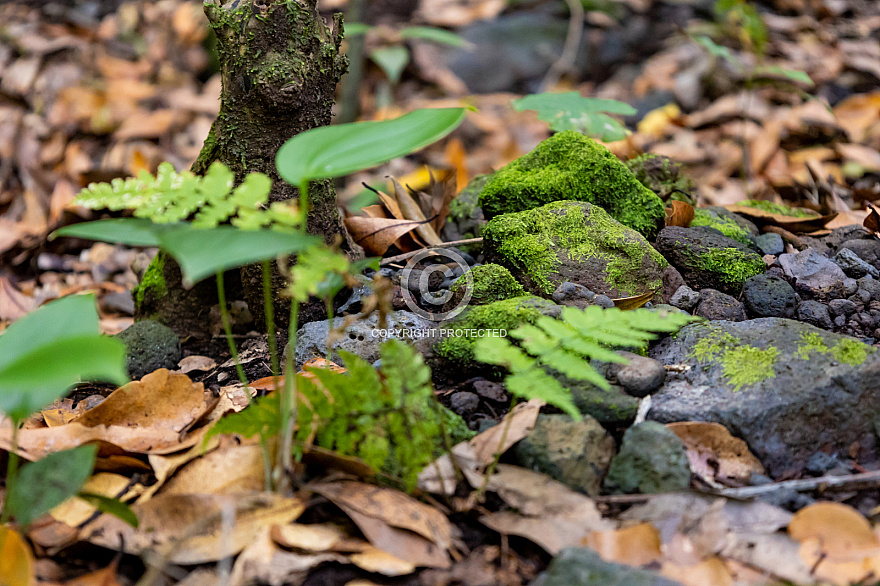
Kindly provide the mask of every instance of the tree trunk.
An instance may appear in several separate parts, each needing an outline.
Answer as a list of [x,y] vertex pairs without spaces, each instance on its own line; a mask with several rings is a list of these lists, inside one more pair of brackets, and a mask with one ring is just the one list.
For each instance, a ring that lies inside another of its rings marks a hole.
[[[214,160],[223,162],[234,172],[237,183],[249,172],[263,172],[274,181],[269,201],[298,199],[298,190],[280,179],[275,166],[275,156],[282,144],[294,135],[312,128],[329,124],[336,86],[347,65],[347,60],[340,52],[342,17],[336,14],[332,32],[318,13],[314,0],[206,0],[205,11],[216,34],[222,80],[221,109],[199,157],[191,170],[202,174]],[[341,238],[343,250],[350,253],[353,249],[338,213],[335,189],[329,180],[310,185],[309,233],[323,235],[328,244]],[[254,316],[261,322],[263,310],[262,275],[259,265],[240,270],[245,299]],[[285,279],[274,269],[272,279],[277,327],[287,328],[290,302],[279,294]],[[301,314],[301,323],[320,318],[321,304],[307,304]],[[154,307],[138,308],[141,314],[163,315]],[[165,282],[168,289],[181,286],[177,283]],[[168,324],[180,333],[181,324]],[[175,276],[172,271],[165,270],[166,278]]]

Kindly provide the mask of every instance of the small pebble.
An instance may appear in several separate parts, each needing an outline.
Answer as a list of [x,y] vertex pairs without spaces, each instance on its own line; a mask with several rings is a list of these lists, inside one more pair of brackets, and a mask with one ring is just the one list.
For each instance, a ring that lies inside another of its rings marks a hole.
[[479,396],[474,393],[465,391],[461,391],[453,394],[450,399],[450,409],[461,417],[466,418],[476,412],[480,402]]
[[700,293],[683,284],[675,292],[670,299],[670,305],[689,312],[693,310],[700,301]]
[[771,233],[765,233],[755,238],[755,243],[764,255],[772,255],[777,256],[785,252],[784,242],[782,238],[779,234]]
[[817,301],[811,300],[801,302],[798,306],[797,313],[798,319],[824,329],[832,329],[832,320],[827,306]]
[[599,294],[594,297],[592,304],[602,307],[607,309],[615,307],[613,301],[608,297],[604,295]]

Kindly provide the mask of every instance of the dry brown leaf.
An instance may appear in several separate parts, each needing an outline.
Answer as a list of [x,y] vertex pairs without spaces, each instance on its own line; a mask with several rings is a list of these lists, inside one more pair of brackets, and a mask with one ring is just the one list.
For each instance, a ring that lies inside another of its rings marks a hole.
[[868,214],[863,221],[863,226],[876,234],[880,234],[880,209],[871,202],[865,202],[865,204],[868,209]]
[[[302,500],[269,493],[251,493],[232,495],[159,495],[145,503],[136,504],[131,507],[140,521],[137,529],[111,515],[103,515],[82,530],[81,540],[116,550],[123,549],[126,553],[137,555],[150,551],[179,564],[197,564],[216,561],[240,552],[264,530],[275,524],[286,524],[297,518],[305,508]],[[230,521],[224,522],[225,515]]]
[[120,582],[117,580],[118,558],[114,558],[108,566],[97,571],[91,572],[77,578],[64,582],[64,586],[120,586]]
[[[539,399],[533,399],[525,403],[521,403],[514,407],[499,424],[479,434],[470,440],[454,446],[450,454],[445,454],[429,465],[419,474],[418,487],[428,492],[450,495],[454,493],[457,484],[456,467],[464,473],[469,482],[494,460],[495,454],[499,447],[502,453],[529,434],[534,427],[539,411],[544,402]],[[506,441],[501,444],[502,435]]]
[[811,217],[803,217],[789,216],[738,204],[722,206],[730,211],[744,216],[760,225],[775,225],[793,232],[811,232],[823,227],[837,216],[837,212],[821,216],[817,214]]
[[443,549],[451,549],[456,530],[443,513],[436,509],[418,501],[400,491],[352,481],[310,484],[309,489],[323,496],[338,506],[344,506],[367,516],[378,519],[391,526],[409,530],[431,540]]
[[880,120],[880,91],[871,93],[855,94],[837,104],[833,109],[834,114],[839,124],[847,133],[851,142],[858,143],[863,141],[869,128]]
[[415,231],[429,246],[435,246],[443,243],[425,216],[418,204],[412,197],[407,190],[400,185],[396,180],[392,179],[395,193],[394,195],[406,219],[418,222]]
[[168,133],[172,126],[178,118],[178,114],[174,111],[169,109],[161,109],[141,112],[126,118],[113,136],[118,140],[128,140],[142,138],[158,138]]
[[765,124],[758,135],[749,143],[749,153],[750,165],[753,172],[758,173],[762,172],[769,161],[779,148],[780,142],[780,134],[782,130],[782,122],[774,119]]
[[30,548],[21,535],[7,525],[1,525],[0,530],[0,583],[12,586],[33,586],[36,582],[34,575],[34,559]]
[[349,216],[344,219],[345,225],[355,242],[364,248],[369,254],[382,255],[401,237],[419,227],[419,222],[407,220],[365,217],[359,216]]
[[229,578],[229,583],[234,585],[257,584],[270,584],[274,585],[291,584],[300,584],[311,569],[325,562],[333,562],[344,563],[348,561],[344,556],[329,552],[300,554],[281,549],[272,539],[270,535],[275,526],[262,528],[237,558]]
[[480,518],[482,523],[503,534],[520,535],[534,542],[550,553],[555,555],[564,547],[580,545],[590,531],[605,531],[614,528],[611,523],[603,519],[593,500],[586,496],[575,492],[563,484],[545,475],[515,466],[499,464],[496,473],[489,479],[487,490],[497,493],[499,497],[518,512],[491,513]]
[[834,146],[845,160],[853,161],[867,171],[875,171],[880,170],[880,152],[870,147],[858,144],[838,144]]
[[352,539],[337,526],[329,523],[321,524],[302,524],[293,523],[273,526],[270,534],[273,540],[281,546],[288,549],[300,549],[314,552],[333,551],[340,551],[344,552],[359,551],[367,544],[363,541]]
[[217,364],[215,360],[206,356],[192,355],[184,358],[178,363],[179,372],[183,374],[187,374],[194,371],[206,372],[216,368]]
[[679,582],[684,586],[705,586],[710,584],[714,586],[732,586],[734,582],[725,564],[718,557],[712,557],[696,565],[690,566],[678,566],[667,562],[662,565],[660,573],[665,576]]
[[665,425],[671,430],[685,443],[692,471],[708,481],[733,479],[747,482],[752,474],[763,474],[764,470],[759,460],[750,452],[746,443],[742,440],[731,435],[727,428],[717,423],[705,422],[679,422]]
[[637,309],[643,306],[657,294],[657,290],[653,290],[642,294],[624,298],[613,299],[615,307],[624,311]]
[[597,551],[604,560],[634,566],[642,566],[662,559],[660,535],[651,523],[643,523],[634,526],[614,531],[592,531],[583,539],[582,544]]
[[850,561],[871,555],[880,554],[880,541],[866,518],[855,509],[845,504],[833,502],[820,502],[806,507],[795,513],[788,527],[789,536],[802,543],[810,539],[816,539],[824,554],[837,560]]
[[158,494],[230,494],[259,491],[265,489],[265,464],[262,448],[258,443],[248,445],[233,445],[213,451],[186,464],[167,481]]
[[[129,478],[118,474],[100,472],[92,476],[82,487],[81,491],[126,501],[138,496],[145,489],[141,484],[133,484]],[[62,504],[57,506],[50,511],[52,518],[69,526],[75,527],[88,520],[98,510],[92,504],[78,497],[71,497]]]
[[685,202],[675,200],[671,200],[666,209],[666,218],[665,225],[670,226],[689,227],[694,217],[695,213],[693,206]]
[[366,206],[360,209],[367,217],[374,218],[388,218],[388,214],[385,207],[380,204],[373,204],[375,205]]
[[145,376],[139,381],[134,381],[123,386],[112,393],[99,405],[76,418],[73,422],[89,427],[104,426],[137,426],[141,428],[166,428],[179,433],[201,418],[213,406],[206,400],[203,383],[193,383],[185,374],[174,374],[166,369],[160,369]]
[[350,555],[349,560],[355,565],[364,570],[381,574],[390,577],[394,577],[409,574],[415,571],[416,567],[414,564],[403,560],[380,549],[370,546],[359,552]]
[[0,321],[7,321],[12,322],[26,315],[32,311],[38,306],[35,298],[22,292],[4,275],[0,275]]
[[146,502],[163,487],[166,482],[174,473],[188,462],[205,455],[218,448],[220,444],[220,439],[217,435],[208,440],[193,446],[188,450],[170,455],[164,455],[152,454],[148,455],[148,460],[157,481],[149,486],[138,499],[138,503]]
[[502,12],[506,6],[505,0],[422,0],[419,4],[419,15],[426,23],[437,26],[459,27],[478,20],[490,20]]

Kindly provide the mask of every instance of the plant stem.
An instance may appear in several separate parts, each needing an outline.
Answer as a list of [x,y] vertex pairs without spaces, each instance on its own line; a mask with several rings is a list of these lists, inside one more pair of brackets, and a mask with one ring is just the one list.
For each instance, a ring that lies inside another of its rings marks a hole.
[[282,388],[280,400],[281,431],[282,435],[275,469],[273,473],[273,480],[277,490],[282,493],[289,492],[290,486],[290,480],[287,471],[292,470],[292,462],[293,440],[297,415],[296,376],[294,365],[294,355],[296,347],[296,334],[298,318],[299,300],[293,298],[291,302],[291,311],[289,324],[285,368],[285,382]]
[[19,456],[17,454],[19,426],[20,422],[16,420],[12,420],[13,428],[11,442],[11,448],[8,453],[7,469],[5,487],[5,500],[0,520],[0,525],[5,525],[9,522],[10,513],[8,505],[8,499],[13,492],[17,481]]
[[271,266],[269,260],[263,260],[262,265],[263,290],[264,314],[268,332],[268,343],[269,347],[272,372],[274,379],[274,388],[278,388],[279,384],[280,366],[277,347],[277,333],[275,329],[274,316],[274,307],[271,286]]
[[307,231],[307,225],[309,202],[308,192],[309,190],[309,181],[305,180],[299,186],[299,195],[300,217],[300,230],[304,235]]
[[488,487],[489,480],[494,473],[502,455],[502,451],[511,425],[513,420],[513,412],[516,405],[516,396],[511,393],[511,402],[509,410],[505,418],[504,427],[500,439],[498,447],[494,455],[493,460],[487,468],[484,474],[482,485],[475,496],[475,502],[481,501]]
[[220,309],[221,319],[231,355],[235,363],[237,375],[243,387],[247,387],[247,379],[239,358],[233,337],[231,327],[226,301],[223,272],[216,274],[217,290]]

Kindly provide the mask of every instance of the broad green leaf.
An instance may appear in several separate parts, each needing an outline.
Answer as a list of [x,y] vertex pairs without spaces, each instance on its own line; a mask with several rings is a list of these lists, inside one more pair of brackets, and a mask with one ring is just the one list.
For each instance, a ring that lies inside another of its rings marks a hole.
[[810,87],[815,85],[809,75],[804,72],[785,68],[773,65],[774,66],[765,66],[759,67],[754,70],[754,75],[758,76],[765,75],[772,75],[784,77],[790,80],[804,84]]
[[97,450],[96,445],[85,445],[51,454],[38,461],[25,465],[18,474],[12,489],[7,495],[5,506],[21,526],[28,526],[39,517],[77,493],[91,474]]
[[[133,246],[159,247],[159,240],[157,235],[160,230],[154,223],[149,220],[141,218],[116,218],[82,223],[66,226],[57,230],[51,234],[50,239],[65,236]],[[161,226],[167,228],[167,224]]]
[[121,385],[128,382],[125,363],[125,347],[118,339],[96,334],[87,334],[63,338],[44,344],[19,358],[0,367],[0,410],[6,413],[14,420],[19,421],[64,395],[72,385],[85,380],[101,380]]
[[160,246],[175,258],[180,266],[186,284],[194,284],[211,275],[252,263],[299,251],[318,241],[316,237],[272,230],[242,230],[228,226],[221,226],[210,229],[199,229],[186,225],[180,225],[159,234]]
[[93,505],[99,510],[104,513],[110,514],[116,517],[135,528],[139,527],[139,520],[133,510],[125,503],[117,499],[98,494],[86,492],[79,492],[77,496]]
[[361,35],[366,33],[370,30],[374,28],[373,26],[358,22],[345,22],[344,25],[344,34],[346,37],[350,36]]
[[637,112],[632,106],[616,100],[582,97],[577,91],[562,93],[554,93],[548,92],[526,96],[511,102],[516,111],[535,110],[541,120],[548,122],[552,131],[574,130],[590,136],[596,136],[606,141],[618,140],[626,136],[628,130],[620,123],[605,114],[633,115]]
[[298,134],[286,142],[279,150],[276,160],[279,173],[287,182],[299,186],[304,182],[317,179],[338,177],[366,169],[418,150],[442,138],[451,132],[464,120],[465,108],[418,109],[393,120],[362,122],[320,127]]
[[431,41],[456,47],[468,47],[473,45],[460,36],[444,29],[434,27],[420,26],[403,27],[399,32],[400,38],[405,39],[421,39]]
[[410,59],[409,51],[406,47],[398,45],[393,46],[381,47],[374,50],[370,53],[370,58],[382,69],[386,76],[392,84],[398,84],[402,73]]

